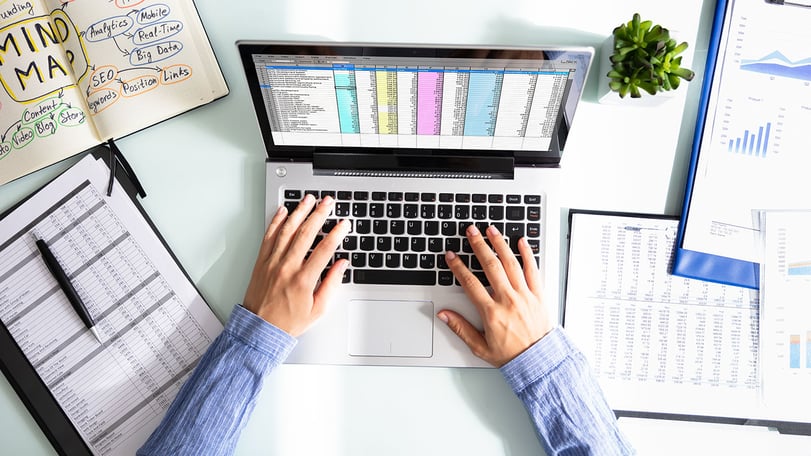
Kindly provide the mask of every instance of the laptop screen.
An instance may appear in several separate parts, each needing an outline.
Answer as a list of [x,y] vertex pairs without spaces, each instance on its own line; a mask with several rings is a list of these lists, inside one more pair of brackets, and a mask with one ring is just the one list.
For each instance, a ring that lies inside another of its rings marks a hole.
[[582,90],[593,51],[588,48],[457,48],[410,46],[339,45],[316,43],[238,43],[268,153],[297,150],[363,148],[369,151],[405,149],[474,153],[514,154],[517,158],[559,158]]

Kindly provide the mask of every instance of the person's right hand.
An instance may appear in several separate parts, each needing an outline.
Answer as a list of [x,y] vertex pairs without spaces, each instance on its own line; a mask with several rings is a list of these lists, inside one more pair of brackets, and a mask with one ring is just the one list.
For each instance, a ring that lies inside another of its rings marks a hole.
[[450,310],[441,310],[437,315],[455,333],[464,341],[475,355],[496,367],[501,367],[524,351],[547,334],[553,327],[546,307],[542,301],[538,269],[530,247],[523,237],[517,244],[525,266],[523,272],[520,265],[503,236],[492,225],[487,229],[487,236],[494,248],[489,247],[476,227],[472,225],[468,228],[466,235],[492,287],[490,294],[478,279],[453,252],[446,252],[446,258],[448,265],[481,316],[484,328],[481,332],[459,314]]

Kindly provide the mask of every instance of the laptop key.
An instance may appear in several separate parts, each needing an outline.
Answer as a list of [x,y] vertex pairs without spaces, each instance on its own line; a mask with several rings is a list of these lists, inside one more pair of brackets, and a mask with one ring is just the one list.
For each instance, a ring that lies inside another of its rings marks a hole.
[[298,201],[287,201],[283,203],[288,212],[289,213],[293,211],[298,205]]
[[435,221],[428,221],[424,222],[424,234],[430,236],[434,236],[439,234],[439,222]]
[[420,209],[420,214],[421,218],[426,219],[434,219],[436,211],[436,206],[432,204],[422,204]]
[[346,217],[350,215],[350,203],[341,202],[337,202],[335,206],[335,215],[338,217]]
[[389,192],[388,195],[388,200],[391,201],[402,201],[403,199],[403,193],[401,192]]
[[521,196],[519,195],[507,195],[506,200],[508,204],[520,204],[521,202]]
[[405,195],[405,201],[414,202],[419,201],[420,197],[419,193],[413,192],[406,192]]
[[524,203],[527,204],[540,204],[541,200],[541,196],[539,195],[525,195],[524,198]]
[[289,189],[284,191],[284,198],[290,200],[299,200],[303,197],[300,190],[293,190]]
[[404,207],[403,215],[405,218],[412,219],[417,218],[419,214],[419,209],[417,204],[405,204]]
[[421,269],[433,269],[435,264],[435,258],[434,254],[421,254],[419,257],[419,264]]
[[416,252],[424,252],[426,249],[426,239],[421,237],[412,237],[410,244],[411,251]]
[[341,201],[345,201],[353,199],[352,198],[352,192],[350,191],[338,191],[337,194],[337,199]]
[[[418,259],[416,254],[411,253],[403,254],[402,263],[404,268],[413,269],[417,267],[417,261]],[[401,270],[396,272],[402,272]]]
[[342,249],[348,251],[352,251],[357,249],[358,245],[358,240],[357,236],[351,236],[351,235],[345,237],[342,244]]
[[502,206],[497,206],[493,205],[495,206],[489,206],[488,214],[490,220],[503,220],[504,216],[504,207]]
[[408,234],[413,236],[422,235],[422,221],[416,220],[409,220],[406,224]]
[[366,267],[366,253],[357,252],[351,255],[351,263],[352,267],[359,268]]
[[387,234],[388,227],[388,223],[384,220],[374,220],[372,223],[372,231],[374,234],[383,235]]
[[389,203],[386,207],[386,216],[393,219],[400,218],[402,210],[402,205],[398,203]]
[[384,201],[388,198],[386,192],[372,192],[372,200],[375,201]]
[[442,270],[444,271],[439,271],[438,276],[438,281],[439,285],[446,286],[451,286],[454,282],[454,276],[450,271],[446,271]]
[[382,218],[385,214],[385,208],[384,204],[380,203],[371,203],[369,206],[369,216],[373,218]]
[[378,268],[382,268],[384,260],[384,254],[375,252],[369,254],[369,267]]
[[436,194],[434,193],[421,193],[420,196],[420,200],[423,202],[435,202],[436,200]]
[[392,246],[392,238],[387,236],[379,236],[377,239],[377,250],[382,252],[386,252],[391,250]]
[[405,237],[394,237],[394,250],[400,252],[407,252],[409,249],[409,238]]
[[371,231],[371,224],[370,220],[366,219],[360,219],[355,221],[355,232],[359,234],[369,234]]
[[375,238],[372,236],[360,236],[360,249],[364,251],[373,251],[375,248]]
[[434,237],[428,238],[428,251],[436,253],[444,251],[444,244],[442,238]]
[[443,236],[447,236],[449,237],[457,235],[457,226],[456,222],[441,222],[441,232]]
[[458,253],[461,249],[461,238],[445,238],[445,246],[444,251],[450,251]]
[[483,220],[487,219],[488,212],[486,206],[478,205],[474,205],[472,208],[472,218],[475,220]]
[[385,256],[386,267],[391,269],[395,269],[400,267],[400,261],[401,255],[398,253],[387,253]]
[[441,204],[438,206],[437,217],[440,219],[451,219],[453,216],[453,206],[448,204]]
[[320,195],[322,199],[328,196],[332,197],[334,199],[336,195],[335,191],[323,190]]
[[492,204],[501,204],[503,203],[504,199],[503,195],[499,194],[491,194],[489,195],[488,196],[488,202]]
[[471,194],[466,194],[460,193],[455,195],[455,201],[458,203],[469,203],[471,199]]
[[436,264],[438,269],[445,270],[449,270],[449,266],[448,265],[444,254],[437,254],[436,257]]
[[522,206],[511,206],[507,207],[506,214],[506,220],[524,220],[525,216],[525,208]]
[[352,203],[352,216],[358,218],[367,217],[367,203]]
[[537,206],[531,206],[527,208],[527,220],[532,221],[539,221],[541,218],[541,208]]
[[454,195],[450,193],[440,193],[439,196],[439,201],[444,203],[453,202],[454,200]]
[[369,194],[368,196],[368,192],[362,191],[357,191],[353,192],[353,199],[361,201],[365,201],[368,200]]
[[487,195],[483,194],[473,194],[472,197],[472,202],[475,203],[482,203],[486,202],[487,198]]
[[355,269],[353,272],[353,281],[357,284],[374,284],[397,285],[422,285],[429,286],[436,285],[436,271],[431,271],[413,270],[415,271],[399,270],[394,271],[388,270],[379,270]]
[[536,223],[531,223],[527,224],[527,236],[529,237],[536,238],[540,236],[540,224]]
[[391,220],[390,223],[390,233],[396,235],[401,235],[405,233],[405,222],[402,220]]

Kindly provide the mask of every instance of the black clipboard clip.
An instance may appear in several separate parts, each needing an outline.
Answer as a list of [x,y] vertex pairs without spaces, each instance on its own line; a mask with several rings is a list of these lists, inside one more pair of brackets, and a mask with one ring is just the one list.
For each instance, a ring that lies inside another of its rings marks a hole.
[[775,0],[765,0],[767,3],[775,5],[783,5],[794,6],[804,8],[811,8],[811,4],[807,1],[797,1]]
[[147,195],[145,191],[134,171],[120,150],[115,143],[113,139],[109,139],[106,144],[110,154],[109,160],[110,174],[107,191],[107,197],[111,196],[117,167],[117,163],[121,165],[125,173],[135,188],[138,194],[143,200]]

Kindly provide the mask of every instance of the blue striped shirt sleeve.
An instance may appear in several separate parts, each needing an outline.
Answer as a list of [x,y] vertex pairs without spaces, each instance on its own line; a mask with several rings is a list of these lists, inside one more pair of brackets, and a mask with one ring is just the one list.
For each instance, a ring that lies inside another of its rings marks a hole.
[[540,440],[548,456],[611,455],[621,455],[634,454],[634,449],[618,429],[617,421],[583,355],[571,342],[561,328],[555,328],[538,342],[501,368],[502,373],[509,385],[525,406],[533,421]]
[[180,390],[161,423],[137,453],[139,455],[227,455],[233,453],[239,436],[251,413],[265,376],[286,358],[296,344],[296,339],[237,304],[224,329],[201,358],[195,370]]

